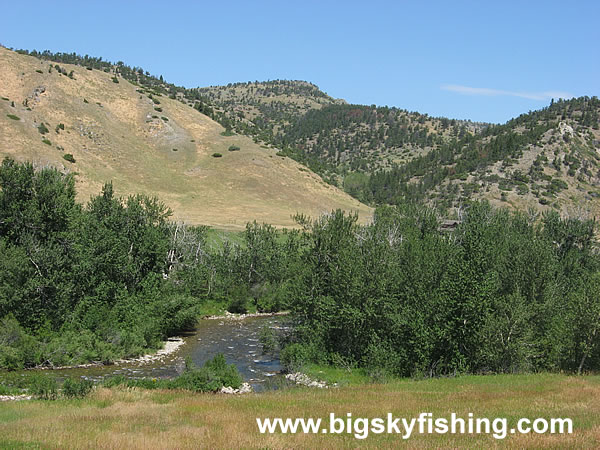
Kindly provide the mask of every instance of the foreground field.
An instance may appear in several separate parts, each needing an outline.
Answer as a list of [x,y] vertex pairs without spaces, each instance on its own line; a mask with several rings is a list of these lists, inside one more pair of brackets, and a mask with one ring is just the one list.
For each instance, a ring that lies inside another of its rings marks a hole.
[[[508,446],[522,448],[556,447],[597,448],[600,444],[600,376],[572,377],[542,374],[542,375],[467,377],[419,381],[405,380],[384,384],[372,384],[325,390],[298,389],[241,396],[232,396],[132,390],[99,389],[86,400],[37,401],[0,404],[0,448],[36,448],[80,448],[93,447],[116,448],[288,448],[393,447],[404,444],[410,447],[467,447],[480,448]],[[573,422],[573,435],[510,435],[504,440],[497,440],[489,435],[421,435],[415,432],[409,440],[403,442],[399,435],[371,434],[364,440],[357,439],[350,434],[259,434],[256,422],[257,417],[322,418],[326,423],[331,412],[338,417],[386,417],[387,413],[406,418],[416,417],[423,412],[432,412],[434,417],[449,417],[452,412],[466,418],[470,412],[476,417],[506,417],[510,426],[514,426],[519,418],[571,418]]]

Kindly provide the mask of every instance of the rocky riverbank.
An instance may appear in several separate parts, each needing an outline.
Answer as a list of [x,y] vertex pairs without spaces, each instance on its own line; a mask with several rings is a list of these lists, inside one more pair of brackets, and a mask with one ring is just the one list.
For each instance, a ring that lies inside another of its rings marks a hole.
[[223,315],[213,315],[204,317],[205,320],[242,320],[247,318],[260,317],[266,317],[281,316],[288,315],[289,311],[276,312],[272,313],[261,313],[259,312],[255,313],[239,314],[231,313],[226,311]]

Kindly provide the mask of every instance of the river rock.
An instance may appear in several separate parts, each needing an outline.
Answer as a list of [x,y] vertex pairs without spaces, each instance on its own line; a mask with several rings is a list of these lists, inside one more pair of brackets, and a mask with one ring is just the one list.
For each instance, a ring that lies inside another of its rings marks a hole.
[[24,394],[20,395],[0,395],[0,402],[3,401],[17,401],[30,400],[34,397],[33,396]]
[[252,392],[252,388],[250,384],[248,383],[243,383],[239,389],[234,389],[233,387],[227,386],[223,386],[220,391],[221,393],[226,394],[243,394]]
[[299,372],[291,373],[285,375],[288,380],[292,381],[297,384],[309,387],[322,388],[327,388],[329,387],[326,382],[312,379],[307,375],[303,373]]

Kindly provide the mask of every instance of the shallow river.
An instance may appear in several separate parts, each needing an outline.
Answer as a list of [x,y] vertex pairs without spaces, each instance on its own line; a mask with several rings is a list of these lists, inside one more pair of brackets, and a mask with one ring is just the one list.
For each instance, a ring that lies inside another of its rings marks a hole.
[[257,391],[276,387],[275,380],[282,368],[277,354],[263,354],[262,346],[259,340],[261,329],[266,326],[277,332],[283,331],[289,318],[283,316],[249,318],[238,320],[218,319],[202,320],[194,332],[183,336],[185,343],[174,354],[166,356],[160,361],[144,363],[130,362],[114,365],[83,368],[52,370],[43,370],[59,377],[83,377],[98,381],[108,376],[123,375],[130,378],[155,377],[174,377],[183,371],[185,358],[189,356],[196,365],[200,366],[219,353],[223,353],[228,363],[235,364],[245,380]]

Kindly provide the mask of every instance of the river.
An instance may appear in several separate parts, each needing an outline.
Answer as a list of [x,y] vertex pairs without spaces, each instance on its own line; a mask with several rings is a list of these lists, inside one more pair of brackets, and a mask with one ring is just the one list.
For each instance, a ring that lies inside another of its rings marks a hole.
[[[264,354],[260,340],[260,333],[265,325],[277,333],[284,331],[289,320],[286,316],[259,316],[239,320],[225,319],[213,319],[201,320],[195,331],[183,336],[184,344],[174,353],[165,357],[161,361],[144,362],[123,362],[115,365],[93,366],[85,368],[73,368],[49,370],[40,370],[40,372],[51,373],[59,378],[74,377],[83,377],[96,381],[112,376],[121,375],[131,378],[152,378],[175,377],[183,371],[185,358],[190,357],[194,364],[200,367],[219,353],[223,353],[229,364],[235,364],[245,381],[251,384],[255,392],[278,387],[274,380],[279,379],[279,374],[282,369],[277,352],[270,354]],[[21,372],[25,374],[31,374],[32,370]]]

